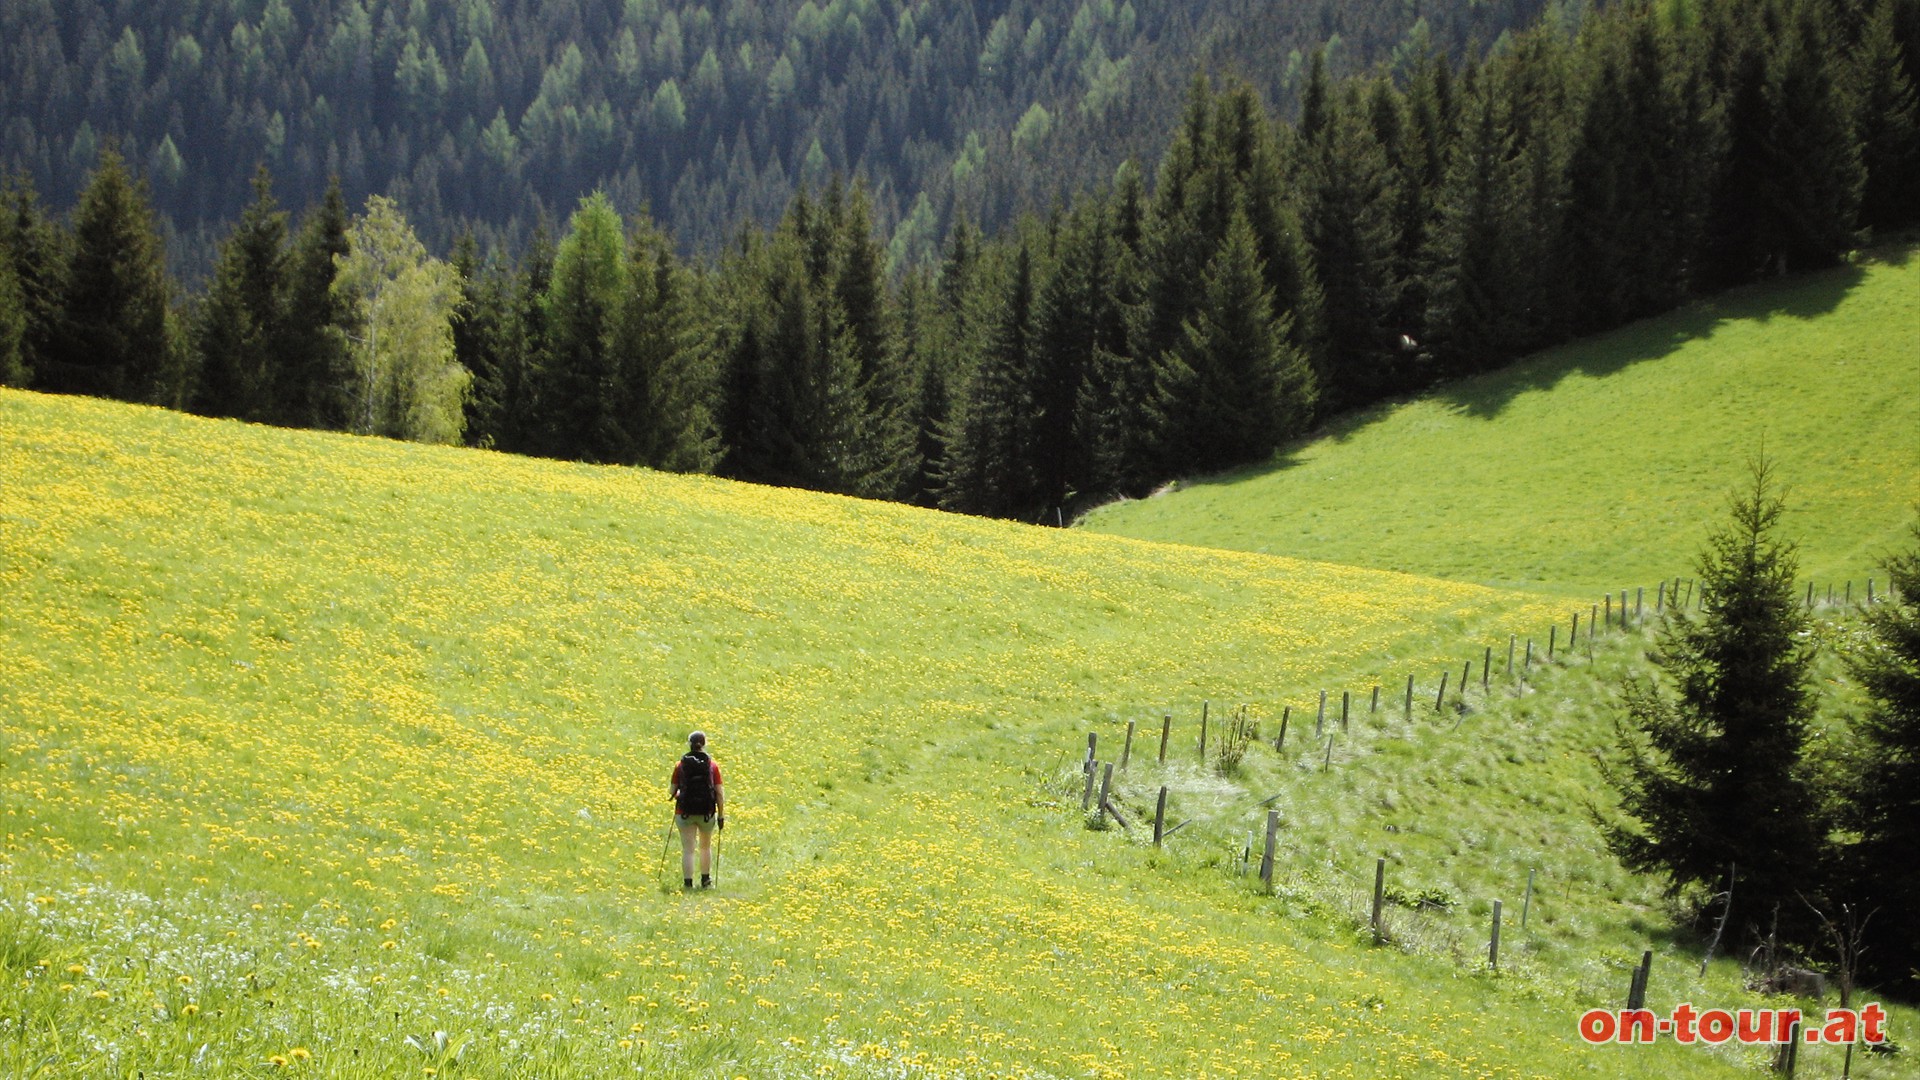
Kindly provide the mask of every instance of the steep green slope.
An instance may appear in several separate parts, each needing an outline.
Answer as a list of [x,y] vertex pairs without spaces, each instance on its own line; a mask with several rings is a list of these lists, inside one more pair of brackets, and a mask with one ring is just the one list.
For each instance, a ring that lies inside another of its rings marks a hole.
[[1802,574],[1820,582],[1852,580],[1857,592],[1920,498],[1920,267],[1901,249],[1849,268],[1744,290],[1606,336],[1562,347],[1492,375],[1452,384],[1429,396],[1344,419],[1320,437],[1284,452],[1274,465],[1186,483],[1173,493],[1098,509],[1082,522],[1091,531],[1323,560],[1576,595],[1682,576],[1750,456],[1765,448],[1789,489],[1788,533],[1801,543]]

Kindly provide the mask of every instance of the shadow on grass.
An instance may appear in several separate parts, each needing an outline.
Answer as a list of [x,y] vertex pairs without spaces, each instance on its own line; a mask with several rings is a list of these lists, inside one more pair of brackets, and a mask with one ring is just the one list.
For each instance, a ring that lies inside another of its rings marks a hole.
[[[1675,311],[1645,319],[1599,337],[1583,339],[1558,346],[1505,369],[1444,386],[1434,396],[1458,415],[1490,420],[1498,417],[1518,396],[1531,391],[1549,390],[1571,374],[1605,379],[1641,362],[1660,359],[1692,342],[1709,338],[1726,322],[1767,322],[1777,318],[1810,319],[1832,312],[1867,275],[1863,264],[1853,264],[1782,282],[1774,281],[1746,286],[1697,301]],[[1908,252],[1903,248],[1897,255],[1903,262]]]
[[1692,341],[1710,338],[1723,323],[1749,321],[1766,322],[1776,318],[1809,319],[1832,312],[1864,279],[1870,265],[1906,266],[1916,254],[1914,246],[1898,243],[1860,253],[1851,264],[1803,276],[1743,286],[1599,336],[1562,344],[1496,371],[1436,385],[1413,395],[1395,398],[1332,418],[1306,437],[1279,450],[1269,461],[1180,482],[1183,490],[1225,486],[1297,467],[1307,446],[1326,441],[1343,442],[1389,416],[1407,402],[1429,396],[1457,415],[1486,420],[1498,418],[1522,393],[1549,390],[1572,374],[1604,379],[1645,361],[1661,359]]

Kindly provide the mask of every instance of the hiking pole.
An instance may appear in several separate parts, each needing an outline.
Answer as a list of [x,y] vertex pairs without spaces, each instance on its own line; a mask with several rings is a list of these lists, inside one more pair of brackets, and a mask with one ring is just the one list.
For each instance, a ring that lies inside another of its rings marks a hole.
[[674,832],[674,818],[670,815],[668,827],[656,877],[660,873],[664,873],[669,849],[670,850]]

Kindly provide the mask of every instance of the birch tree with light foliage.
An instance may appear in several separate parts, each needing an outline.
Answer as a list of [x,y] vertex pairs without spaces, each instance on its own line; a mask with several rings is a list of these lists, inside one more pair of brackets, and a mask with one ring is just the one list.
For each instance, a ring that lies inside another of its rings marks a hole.
[[348,230],[349,252],[336,257],[338,272],[334,287],[352,310],[349,335],[353,360],[352,431],[423,442],[459,443],[464,432],[464,405],[473,376],[456,360],[451,322],[460,296],[458,275],[451,265],[430,257],[393,201],[376,194]]

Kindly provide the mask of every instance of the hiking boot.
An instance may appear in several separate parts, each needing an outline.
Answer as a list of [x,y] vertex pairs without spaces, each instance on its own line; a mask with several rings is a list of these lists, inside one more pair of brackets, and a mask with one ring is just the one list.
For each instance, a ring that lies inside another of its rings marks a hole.
[[712,886],[710,875],[702,874],[700,881],[700,889],[710,889]]
[[683,881],[683,888],[690,891],[693,887],[693,882],[691,878],[685,878]]

